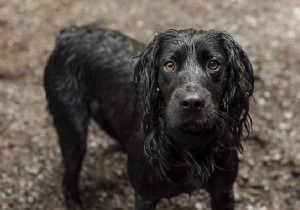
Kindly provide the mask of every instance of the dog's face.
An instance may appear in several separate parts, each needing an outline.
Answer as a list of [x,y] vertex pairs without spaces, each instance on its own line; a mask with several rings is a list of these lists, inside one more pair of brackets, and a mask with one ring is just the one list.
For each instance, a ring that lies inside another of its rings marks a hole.
[[228,56],[222,46],[222,41],[215,39],[215,33],[197,32],[193,30],[179,31],[171,37],[167,36],[161,40],[161,49],[158,55],[158,85],[163,101],[163,118],[169,128],[176,129],[188,133],[195,133],[200,132],[204,129],[211,129],[221,119],[220,106],[224,92],[224,87],[226,86],[228,73],[227,72]]
[[226,32],[210,31],[199,31],[192,29],[185,30],[168,30],[155,36],[153,40],[149,43],[141,54],[135,68],[134,78],[137,92],[137,110],[142,119],[145,136],[152,136],[145,141],[149,143],[145,148],[153,148],[151,144],[163,144],[162,140],[165,133],[165,127],[188,134],[200,134],[208,130],[215,130],[215,132],[227,132],[231,133],[237,147],[241,147],[240,142],[240,138],[244,127],[249,134],[251,120],[248,113],[249,107],[249,100],[253,92],[254,82],[252,67],[246,54],[236,42]]

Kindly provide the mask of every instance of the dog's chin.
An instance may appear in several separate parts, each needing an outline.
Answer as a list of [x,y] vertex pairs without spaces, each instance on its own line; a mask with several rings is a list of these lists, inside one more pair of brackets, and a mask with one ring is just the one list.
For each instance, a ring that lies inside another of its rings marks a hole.
[[179,125],[171,125],[167,126],[167,131],[168,135],[172,138],[173,142],[179,145],[187,147],[194,147],[203,146],[210,142],[214,135],[214,132],[212,132],[212,125],[196,122],[187,122]]
[[193,135],[194,134],[200,134],[205,131],[212,128],[216,125],[217,121],[218,117],[217,119],[216,111],[212,109],[210,110],[195,112],[182,111],[182,110],[175,109],[171,107],[172,108],[167,109],[167,112],[165,116],[165,121],[168,127],[182,132],[185,133]]
[[190,121],[183,122],[179,124],[173,126],[173,128],[185,133],[187,133],[193,135],[200,134],[207,131],[208,130],[212,129],[214,122],[210,121],[211,122],[204,121],[206,120],[200,121],[201,120],[193,121],[192,120]]

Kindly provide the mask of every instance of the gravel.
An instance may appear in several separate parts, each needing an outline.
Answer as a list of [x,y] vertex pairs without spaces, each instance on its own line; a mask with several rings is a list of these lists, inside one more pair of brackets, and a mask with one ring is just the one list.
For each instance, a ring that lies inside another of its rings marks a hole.
[[[300,89],[300,52],[299,48],[300,38],[300,5],[298,0],[280,1],[281,0],[249,1],[244,0],[206,1],[192,0],[186,1],[170,0],[156,1],[94,0],[79,1],[63,0],[50,1],[46,0],[16,0],[4,1],[0,0],[0,161],[0,209],[43,209],[64,209],[60,186],[61,163],[60,154],[51,120],[46,110],[45,98],[42,86],[43,69],[54,44],[55,37],[60,28],[73,24],[79,25],[94,22],[98,22],[105,27],[119,30],[136,39],[147,42],[155,32],[171,28],[189,28],[226,30],[240,43],[248,54],[254,66],[256,79],[254,99],[251,105],[251,112],[253,120],[253,132],[246,144],[244,154],[239,156],[241,161],[239,175],[235,186],[237,210],[298,210],[300,205],[300,119],[299,115]],[[86,209],[124,210],[133,209],[133,191],[129,184],[125,166],[126,155],[113,149],[116,145],[113,139],[99,129],[96,125],[92,123],[88,140],[88,152],[85,159],[81,179],[81,193]],[[208,193],[199,190],[190,196],[184,195],[160,202],[158,210],[171,210],[206,209],[210,206]]]

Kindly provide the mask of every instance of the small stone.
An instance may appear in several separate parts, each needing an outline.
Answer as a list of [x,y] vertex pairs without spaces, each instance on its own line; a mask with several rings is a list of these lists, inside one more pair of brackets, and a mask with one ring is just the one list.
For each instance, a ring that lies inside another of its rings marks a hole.
[[271,94],[269,91],[265,91],[264,94],[265,99],[266,98],[270,98]]
[[108,196],[107,192],[102,192],[101,195],[102,198],[106,198]]
[[245,180],[249,180],[249,175],[248,171],[244,170],[242,170],[238,173],[240,173],[240,177]]
[[284,112],[284,117],[287,119],[292,119],[293,117],[293,113],[291,111],[288,111]]
[[246,209],[249,210],[254,210],[255,209],[253,205],[249,204],[247,204]]
[[282,155],[279,153],[277,153],[273,155],[272,158],[273,161],[278,161],[282,159]]
[[279,124],[279,128],[282,130],[287,130],[291,127],[290,126],[288,123],[282,123],[284,122],[280,123]]
[[258,104],[262,106],[264,106],[266,104],[266,100],[263,98],[259,98],[258,100]]
[[116,170],[116,174],[119,176],[122,176],[123,174],[122,170]]
[[256,27],[258,25],[258,21],[256,17],[254,16],[247,15],[245,19],[248,24],[254,27]]
[[144,26],[144,22],[142,20],[138,20],[136,23],[136,26],[140,28]]
[[92,148],[96,148],[97,147],[97,143],[94,141],[93,140],[90,144],[91,149]]
[[8,209],[8,204],[4,203],[2,205],[2,209],[4,210]]
[[196,202],[198,203],[195,203],[195,207],[197,210],[201,210],[204,209],[202,204],[200,202]]
[[10,124],[9,128],[10,130],[15,131],[19,131],[25,128],[24,124],[22,122],[18,121],[14,121]]
[[293,9],[293,13],[299,18],[300,18],[300,7],[296,7]]

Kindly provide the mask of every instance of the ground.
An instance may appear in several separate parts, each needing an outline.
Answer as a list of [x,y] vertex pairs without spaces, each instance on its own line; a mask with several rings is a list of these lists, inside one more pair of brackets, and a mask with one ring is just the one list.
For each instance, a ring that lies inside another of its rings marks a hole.
[[[254,99],[251,104],[251,115],[253,119],[253,133],[245,144],[244,154],[240,156],[240,169],[235,188],[237,210],[298,210],[300,205],[300,141],[299,137],[300,67],[300,4],[298,0],[283,1],[279,0],[228,0],[222,1],[190,0],[186,1],[172,0],[158,1],[118,0],[55,0],[51,1],[45,0],[0,0],[0,166],[0,209],[39,209],[43,210],[54,209],[59,210],[64,209],[60,185],[61,161],[55,133],[51,124],[51,118],[47,112],[42,82],[43,70],[48,57],[54,45],[55,38],[60,28],[73,24],[78,25],[97,22],[105,27],[119,30],[131,37],[147,42],[156,31],[162,31],[169,28],[189,28],[226,30],[237,40],[248,54],[255,70],[256,77]],[[81,180],[81,193],[86,209],[123,210],[133,209],[133,191],[129,184],[125,166],[126,155],[118,151],[113,152],[109,149],[116,143],[92,123],[88,140],[88,152],[84,162]],[[182,195],[170,200],[163,200],[158,207],[159,210],[198,209],[206,209],[209,205],[209,196],[201,190],[190,195]]]

